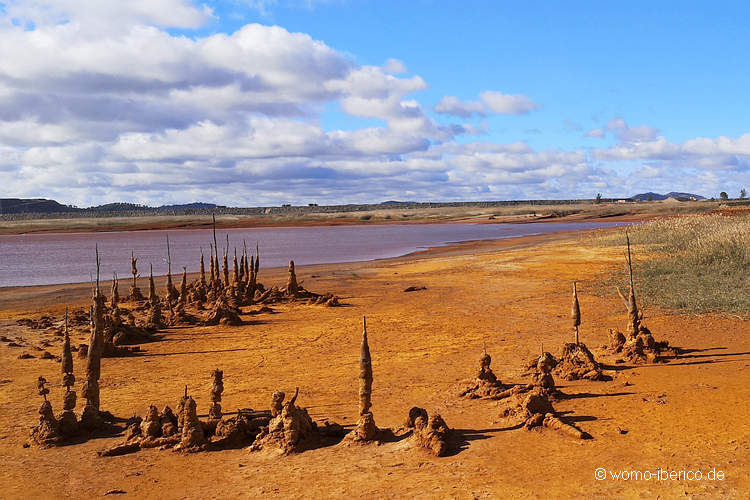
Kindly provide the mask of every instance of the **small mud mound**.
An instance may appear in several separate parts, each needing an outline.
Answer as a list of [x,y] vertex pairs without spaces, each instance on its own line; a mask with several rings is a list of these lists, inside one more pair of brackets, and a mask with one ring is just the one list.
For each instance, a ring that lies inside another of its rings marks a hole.
[[527,363],[526,368],[526,375],[530,375],[533,380],[533,386],[541,388],[546,394],[553,396],[558,393],[551,371],[557,366],[557,360],[548,352],[544,352],[541,356],[534,358]]
[[668,358],[677,356],[680,352],[678,348],[674,348],[670,346],[668,341],[656,341],[650,331],[644,325],[639,325],[638,335],[627,337],[619,331],[610,329],[609,333],[610,339],[610,344],[605,347],[618,355],[617,363],[625,363],[627,362],[637,364],[667,362]]
[[602,381],[611,380],[611,377],[603,374],[601,364],[597,362],[593,355],[584,343],[566,343],[563,346],[560,356],[555,362],[554,374],[563,379],[572,381],[585,379],[595,381]]
[[238,309],[231,307],[223,297],[220,297],[216,302],[212,310],[203,324],[208,326],[219,325],[219,324],[233,326],[238,326],[243,324],[242,320],[239,315],[240,311]]
[[98,455],[103,457],[124,455],[148,448],[170,449],[189,453],[211,450],[238,448],[251,444],[262,427],[269,424],[270,415],[269,411],[254,411],[250,409],[240,410],[235,417],[217,420],[200,421],[194,413],[194,402],[190,396],[184,396],[178,406],[177,415],[167,406],[160,413],[153,404],[149,408],[145,418],[135,417],[129,420],[125,433],[125,441],[109,448],[99,451]]
[[468,382],[469,385],[459,391],[459,396],[471,399],[500,399],[507,396],[506,392],[514,386],[502,384],[490,367],[491,361],[491,357],[485,350],[480,357],[479,362],[479,368],[476,378]]
[[405,427],[413,430],[411,441],[414,446],[425,449],[436,456],[445,456],[448,451],[448,441],[451,431],[443,419],[439,414],[435,414],[430,417],[425,409],[418,407],[414,407],[410,409],[407,419],[405,423]]
[[299,392],[298,388],[291,400],[284,404],[279,414],[271,419],[266,427],[261,428],[260,432],[249,450],[254,452],[264,450],[276,450],[284,455],[301,452],[305,450],[317,447],[327,438],[335,437],[339,438],[344,436],[343,428],[337,424],[327,424],[320,428],[313,422],[306,409],[297,407],[295,403]]
[[584,439],[591,438],[588,434],[562,420],[557,416],[549,396],[543,389],[538,387],[526,394],[518,394],[506,400],[502,415],[527,429],[544,426],[561,432],[577,439]]
[[[60,431],[60,425],[54,415],[51,403],[45,399],[39,409],[39,424],[31,430],[30,437],[34,443],[43,448],[57,445],[62,441],[63,437]],[[40,393],[45,390],[48,391],[48,389],[41,388]]]
[[188,397],[183,407],[182,430],[179,443],[174,447],[175,451],[182,451],[187,452],[202,451],[206,449],[207,441],[203,426],[197,415],[196,404],[192,397]]
[[290,261],[289,266],[289,275],[286,286],[282,287],[272,287],[260,295],[254,302],[258,304],[271,304],[287,302],[304,302],[311,304],[325,305],[331,307],[341,306],[340,299],[331,293],[319,294],[307,290],[297,280],[294,261]]

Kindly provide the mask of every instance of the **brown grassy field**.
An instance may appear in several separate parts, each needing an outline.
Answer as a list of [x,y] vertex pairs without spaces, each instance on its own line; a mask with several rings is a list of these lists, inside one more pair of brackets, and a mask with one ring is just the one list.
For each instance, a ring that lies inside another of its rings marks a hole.
[[[625,310],[617,296],[593,294],[597,281],[623,267],[622,247],[602,246],[588,236],[559,234],[488,242],[465,243],[399,258],[365,263],[300,267],[297,274],[309,290],[334,292],[343,298],[344,308],[284,304],[277,313],[252,317],[258,323],[235,327],[203,327],[168,329],[164,341],[144,346],[145,356],[102,360],[102,408],[120,416],[143,415],[149,403],[175,406],[187,383],[202,415],[207,409],[212,369],[224,369],[224,408],[267,408],[272,390],[300,388],[299,404],[308,408],[314,419],[350,424],[357,418],[357,365],[362,314],[367,314],[374,375],[373,412],[379,427],[399,427],[411,405],[439,411],[458,436],[459,447],[440,459],[400,442],[354,447],[330,446],[287,457],[253,454],[244,449],[185,455],[154,449],[120,457],[98,458],[95,452],[122,439],[108,438],[52,449],[24,448],[30,427],[37,421],[36,377],[43,374],[51,383],[53,404],[60,409],[59,364],[51,360],[17,358],[24,349],[0,344],[0,458],[0,498],[98,498],[115,489],[128,498],[437,498],[745,498],[750,488],[750,422],[750,323],[718,314],[672,315],[650,307],[646,321],[656,337],[686,350],[679,358],[657,365],[609,364],[606,371],[614,378],[608,382],[557,382],[568,396],[555,407],[594,438],[583,442],[547,429],[531,431],[515,428],[501,417],[498,402],[457,398],[460,381],[474,375],[484,343],[493,357],[493,370],[503,381],[522,382],[522,365],[543,347],[554,353],[573,336],[569,318],[571,282],[578,279],[582,314],[581,338],[600,358],[609,328],[624,328]],[[88,305],[88,285],[0,289],[0,330],[33,346],[50,335],[15,326],[16,319],[49,311],[59,315],[63,304]],[[706,476],[712,467],[724,473],[724,480],[595,480],[594,471],[602,466],[608,470],[700,470]],[[262,270],[260,280],[268,285],[283,283],[286,272]],[[82,381],[83,363],[76,358],[75,374]],[[425,286],[426,290],[404,293],[407,286]]]
[[[694,313],[722,312],[746,319],[750,318],[750,276],[747,272],[750,262],[750,216],[746,210],[736,210],[715,214],[690,216],[657,220],[651,223],[628,228],[632,243],[638,246],[640,254],[635,266],[644,303],[668,309]],[[622,267],[620,272],[603,282],[605,291],[611,292],[613,286],[618,285],[624,286],[627,281],[626,271]],[[610,232],[597,239],[598,244],[623,247],[623,235]]]

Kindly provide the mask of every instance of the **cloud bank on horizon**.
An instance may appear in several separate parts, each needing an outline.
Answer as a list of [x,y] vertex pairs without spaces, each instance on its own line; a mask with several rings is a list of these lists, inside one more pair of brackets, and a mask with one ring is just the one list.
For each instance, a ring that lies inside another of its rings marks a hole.
[[[630,125],[622,115],[592,118],[594,126],[585,130],[573,117],[560,117],[560,127],[579,138],[577,144],[536,148],[528,138],[503,136],[503,125],[521,119],[528,130],[556,105],[531,91],[522,93],[504,88],[502,80],[482,88],[450,90],[450,81],[440,83],[441,96],[425,96],[432,82],[409,71],[409,49],[386,55],[378,65],[357,63],[357,53],[336,49],[306,33],[291,31],[277,25],[243,23],[235,29],[222,29],[220,9],[183,0],[148,1],[12,0],[0,3],[0,171],[4,180],[3,197],[46,197],[82,206],[118,201],[160,204],[201,201],[243,206],[294,203],[362,203],[389,200],[467,200],[565,198],[630,195],[635,191],[692,191],[711,196],[720,190],[735,191],[750,183],[750,134],[669,140],[654,125]],[[276,2],[249,2],[246,8],[259,12],[272,8]]]

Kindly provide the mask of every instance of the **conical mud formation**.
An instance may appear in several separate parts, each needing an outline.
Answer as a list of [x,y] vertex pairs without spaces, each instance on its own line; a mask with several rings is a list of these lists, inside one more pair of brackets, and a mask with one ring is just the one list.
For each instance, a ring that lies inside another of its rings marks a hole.
[[359,411],[359,416],[355,429],[346,438],[352,441],[367,442],[375,440],[379,430],[375,424],[374,417],[370,410],[372,406],[372,386],[373,380],[372,363],[367,336],[366,317],[363,316],[363,328],[362,339],[360,348],[359,369],[359,375],[358,379],[359,385],[358,395]]

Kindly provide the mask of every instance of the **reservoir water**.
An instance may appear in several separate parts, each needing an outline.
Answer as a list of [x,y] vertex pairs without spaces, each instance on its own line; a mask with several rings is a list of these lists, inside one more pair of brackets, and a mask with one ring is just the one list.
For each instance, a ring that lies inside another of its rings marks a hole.
[[[87,282],[95,271],[95,244],[99,246],[102,280],[110,279],[115,271],[121,279],[130,277],[129,258],[132,250],[138,259],[138,269],[141,276],[147,276],[152,263],[155,276],[167,273],[166,235],[169,235],[173,275],[181,273],[184,265],[190,273],[199,271],[200,248],[207,257],[213,237],[210,229],[78,233],[50,233],[15,235],[0,235],[0,287]],[[378,225],[233,229],[217,230],[218,245],[223,249],[229,236],[230,264],[234,247],[240,253],[245,241],[249,251],[254,252],[257,241],[260,249],[261,267],[286,266],[291,258],[299,265],[361,261],[404,255],[421,249],[465,241],[483,240],[606,227],[619,224],[604,222],[577,222],[571,223],[483,224],[450,223],[440,224]]]

